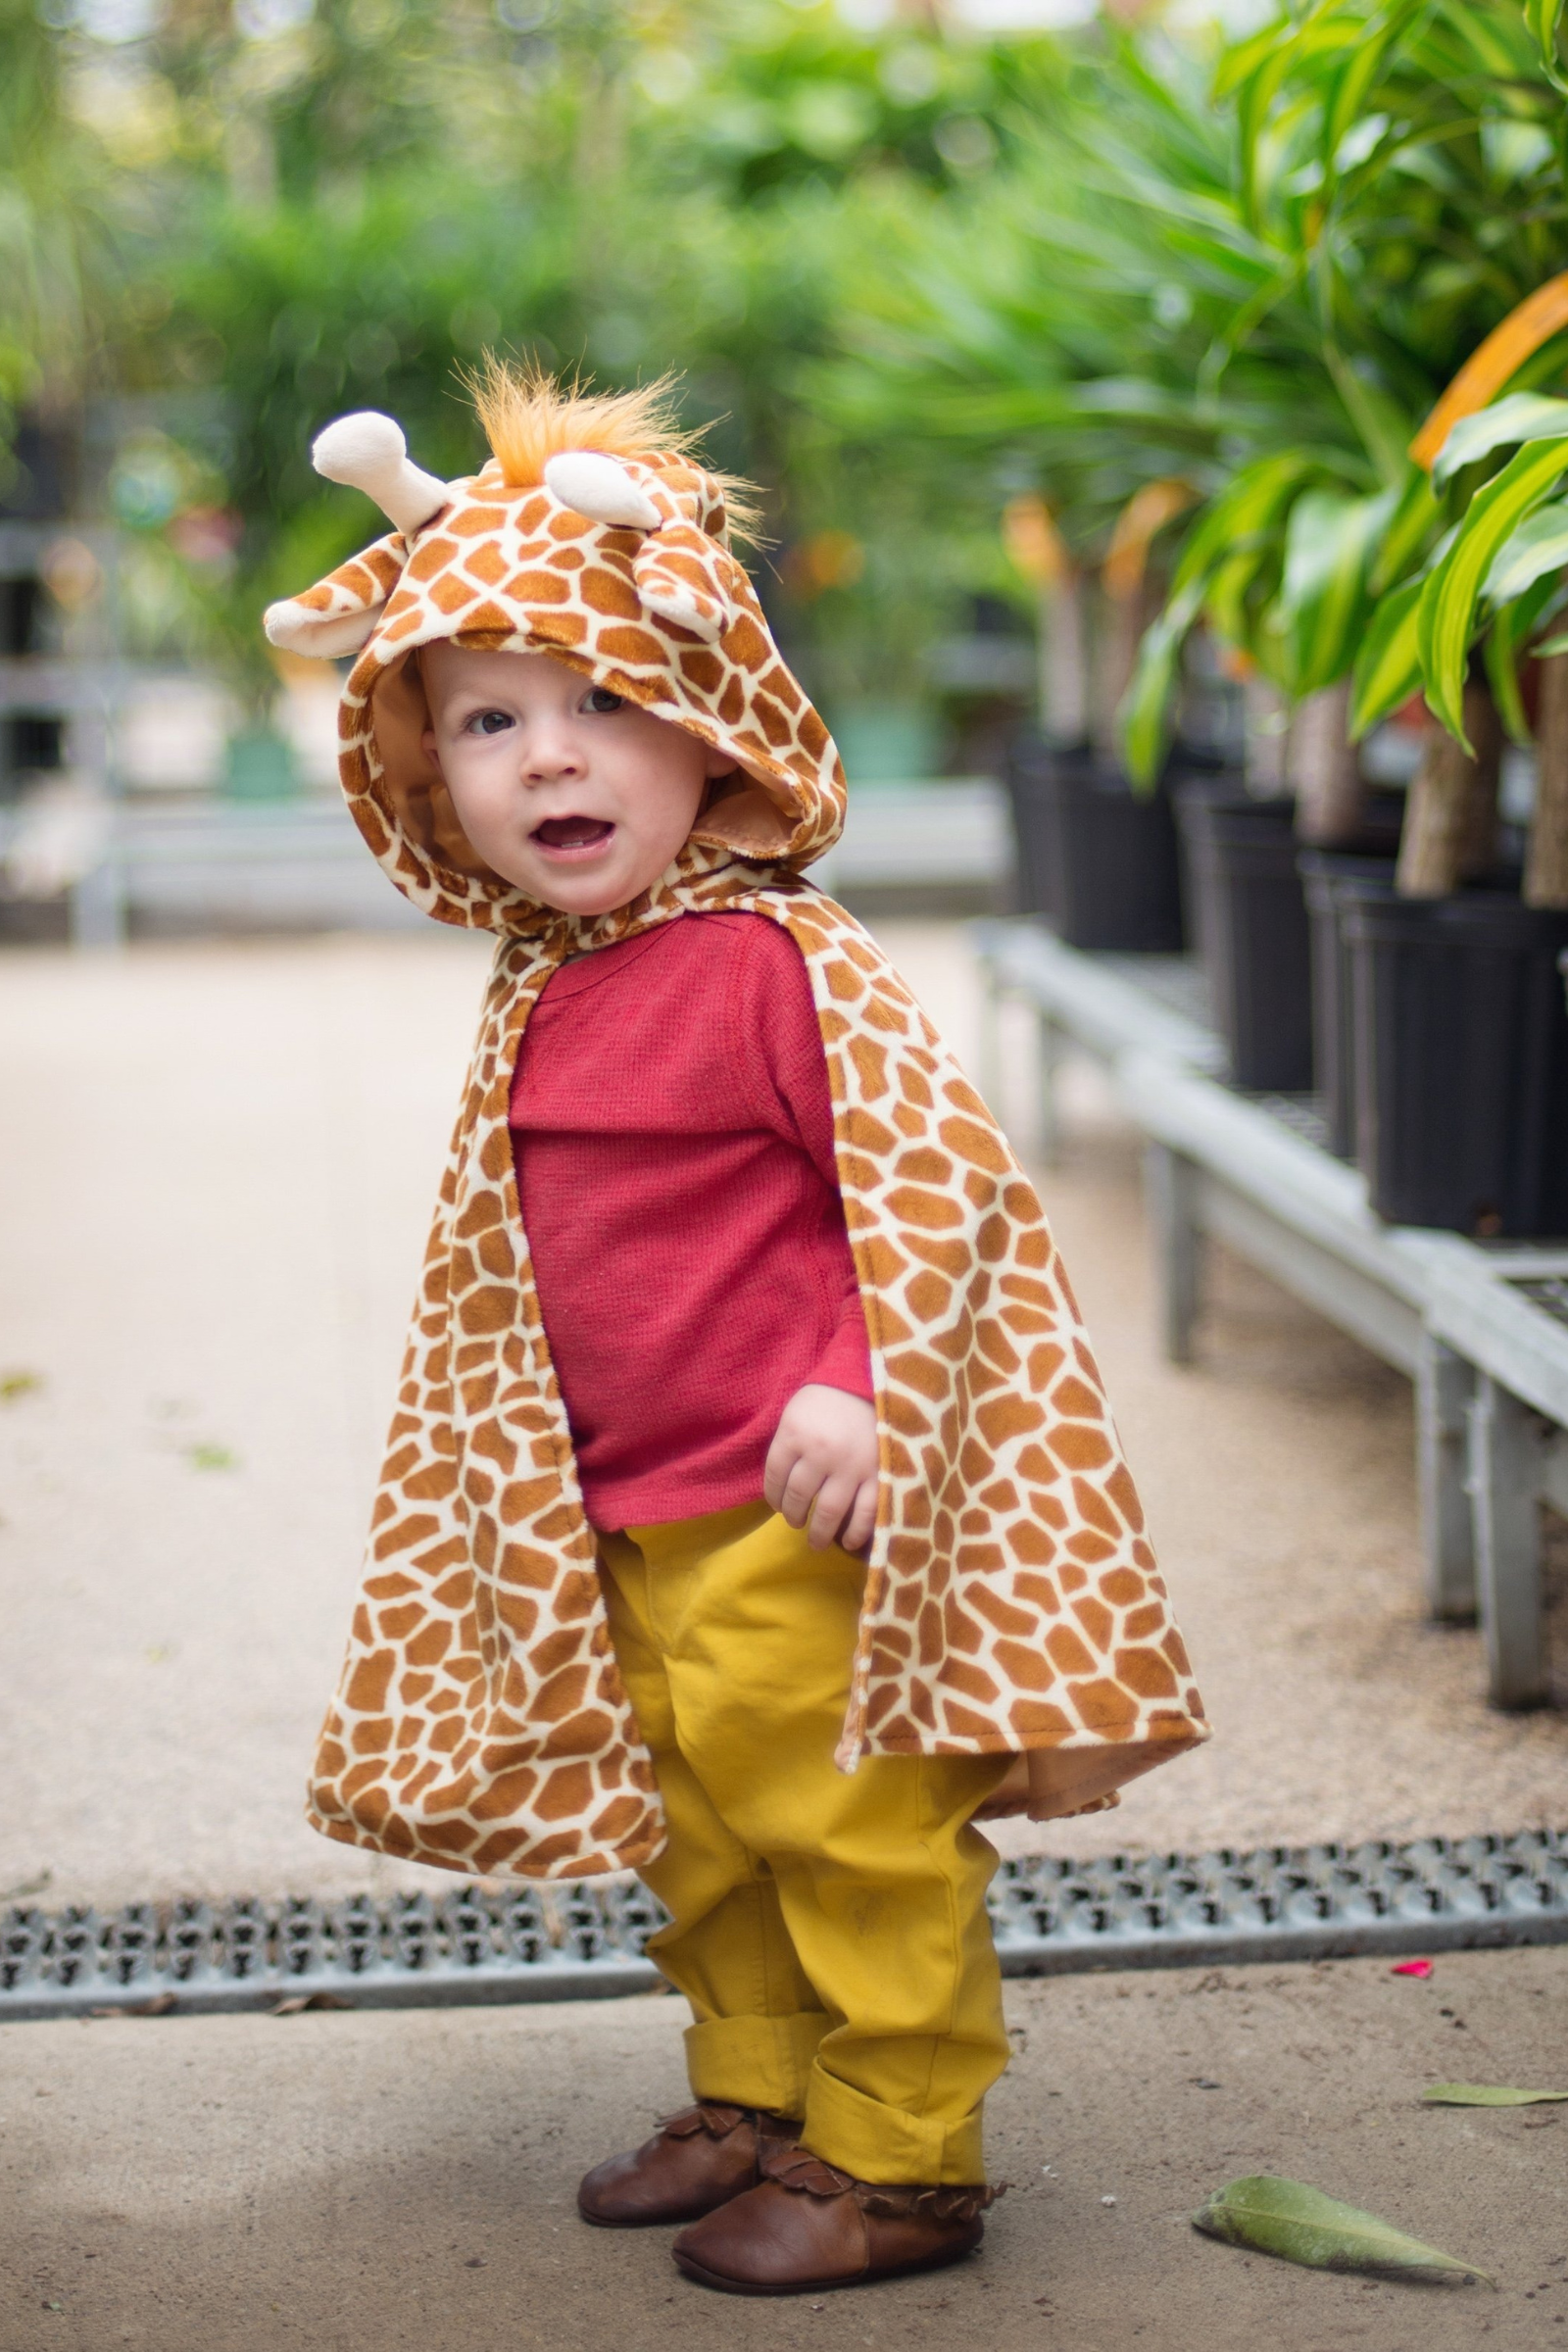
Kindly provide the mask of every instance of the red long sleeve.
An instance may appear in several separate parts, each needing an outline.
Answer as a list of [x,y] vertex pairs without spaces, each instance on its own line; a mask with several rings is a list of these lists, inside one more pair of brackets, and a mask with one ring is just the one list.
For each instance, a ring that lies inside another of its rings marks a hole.
[[527,1025],[513,1086],[511,1122],[518,1187],[547,1335],[564,1396],[590,1519],[609,1529],[697,1515],[760,1498],[765,1453],[788,1396],[809,1380],[871,1397],[869,1352],[838,1187],[826,1068],[808,982],[796,946],[769,918],[744,913],[687,915],[564,966],[552,977]]

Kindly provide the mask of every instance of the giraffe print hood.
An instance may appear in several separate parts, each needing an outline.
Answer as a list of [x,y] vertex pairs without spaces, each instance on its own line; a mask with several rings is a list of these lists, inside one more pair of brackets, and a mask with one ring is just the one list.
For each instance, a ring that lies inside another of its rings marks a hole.
[[832,845],[844,821],[844,774],[827,729],[781,658],[747,574],[728,547],[722,487],[687,456],[667,453],[616,460],[589,451],[559,451],[538,483],[514,487],[494,458],[473,477],[445,484],[410,466],[390,418],[344,418],[317,441],[318,468],[371,490],[404,526],[264,616],[269,639],[285,651],[328,657],[357,656],[340,704],[340,769],[351,811],[374,854],[403,893],[438,920],[513,930],[533,912],[522,894],[488,868],[467,842],[446,788],[419,747],[429,717],[416,651],[438,638],[491,650],[546,653],[732,757],[736,769],[714,787],[692,837],[694,844],[798,869]]
[[[488,992],[430,1233],[344,1667],[318,1744],[307,1815],[326,1837],[404,1858],[506,1878],[569,1878],[638,1866],[662,1848],[660,1792],[613,1656],[572,1443],[531,1270],[508,1127],[511,1080],[531,1009],[562,960],[671,919],[743,908],[780,924],[799,950],[813,992],[832,1101],[840,1186],[870,1346],[878,1423],[879,1495],[838,1763],[852,1771],[862,1754],[1030,1753],[1035,1815],[1100,1810],[1130,1780],[1205,1740],[1208,1731],[1092,1351],[1039,1200],[996,1123],[873,939],[798,870],[838,830],[844,782],[830,740],[778,658],[743,574],[721,545],[716,485],[687,464],[550,466],[544,486],[512,490],[489,469],[455,486],[413,474],[393,426],[402,477],[384,485],[398,532],[267,617],[274,642],[325,654],[359,653],[343,696],[342,782],[364,835],[399,887],[435,918],[499,933]],[[581,920],[536,905],[478,864],[417,746],[424,714],[411,649],[451,633],[498,647],[541,648],[735,755],[738,775],[659,883],[627,908]]]

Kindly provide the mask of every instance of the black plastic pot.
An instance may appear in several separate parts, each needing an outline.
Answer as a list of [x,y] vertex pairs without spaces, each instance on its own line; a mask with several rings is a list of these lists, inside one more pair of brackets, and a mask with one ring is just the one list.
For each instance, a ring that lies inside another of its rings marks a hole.
[[1331,1149],[1340,1158],[1354,1158],[1355,1115],[1354,1059],[1349,956],[1339,916],[1344,888],[1362,882],[1392,887],[1396,854],[1392,847],[1384,855],[1358,855],[1319,850],[1303,851],[1297,857],[1308,918],[1313,1087],[1321,1100]]
[[1182,785],[1176,799],[1198,951],[1209,981],[1215,1025],[1227,1044],[1235,1082],[1246,1090],[1271,1093],[1306,1092],[1312,1084],[1310,971],[1307,918],[1293,828],[1294,805],[1288,800],[1256,801],[1227,784],[1205,780]]
[[1177,843],[1170,800],[1164,781],[1153,794],[1137,797],[1124,773],[1099,763],[1088,749],[1054,750],[1035,740],[1015,745],[1006,769],[1016,841],[1019,910],[1043,914],[1063,942],[1083,950],[1180,953],[1184,937]]
[[1568,911],[1530,909],[1512,893],[1479,889],[1440,901],[1401,901],[1386,888],[1364,881],[1341,885],[1339,920],[1349,956],[1356,1077],[1356,1153],[1377,1214],[1392,1222],[1439,1227],[1483,1237],[1541,1238],[1568,1235],[1568,1012],[1556,961],[1568,945]]

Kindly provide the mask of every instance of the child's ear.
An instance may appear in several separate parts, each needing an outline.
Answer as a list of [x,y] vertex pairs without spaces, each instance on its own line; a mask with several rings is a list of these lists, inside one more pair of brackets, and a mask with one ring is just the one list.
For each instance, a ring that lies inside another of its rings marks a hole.
[[433,726],[426,726],[419,738],[420,749],[427,761],[439,774],[440,766],[436,735]]

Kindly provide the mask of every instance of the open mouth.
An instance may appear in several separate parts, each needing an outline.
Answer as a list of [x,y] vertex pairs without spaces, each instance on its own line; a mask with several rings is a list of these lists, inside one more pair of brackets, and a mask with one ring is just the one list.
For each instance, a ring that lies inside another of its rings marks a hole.
[[615,829],[612,822],[582,815],[566,815],[545,820],[532,830],[531,839],[545,849],[560,851],[583,851],[599,847],[608,841]]

